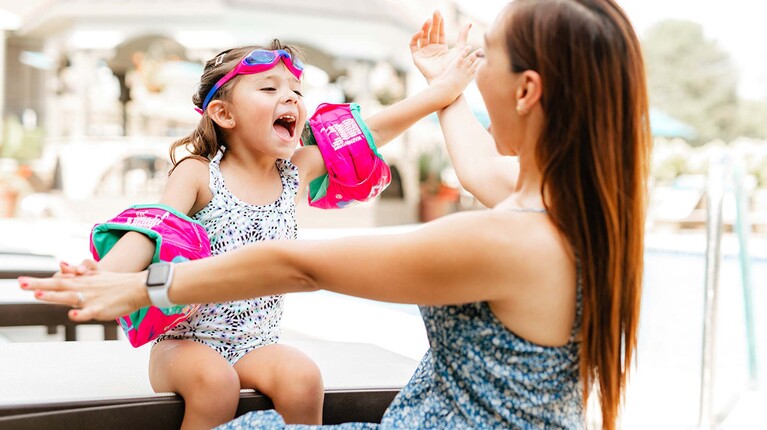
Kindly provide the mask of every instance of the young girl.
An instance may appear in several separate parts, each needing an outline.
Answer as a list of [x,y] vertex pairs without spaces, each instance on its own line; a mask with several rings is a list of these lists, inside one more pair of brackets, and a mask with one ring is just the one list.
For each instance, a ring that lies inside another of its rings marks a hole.
[[[294,48],[274,40],[265,48],[251,46],[225,50],[206,64],[194,102],[202,116],[196,131],[171,145],[174,166],[159,202],[191,216],[202,224],[210,237],[212,255],[218,255],[256,241],[296,238],[295,201],[310,181],[327,173],[317,146],[297,147],[307,116],[301,93],[302,66]],[[278,344],[284,296],[279,294],[254,299],[205,304],[187,320],[158,338],[151,351],[149,373],[152,388],[158,392],[177,392],[186,400],[182,429],[209,428],[233,419],[238,404],[240,388],[253,388],[271,398],[277,411],[290,423],[321,424],[324,389],[320,372],[310,358],[294,348]],[[385,144],[426,115],[451,103],[472,79],[477,57],[466,50],[427,90],[383,110],[366,121],[377,147]],[[127,233],[99,263],[89,262],[85,265],[100,271],[141,271],[149,264],[155,245],[140,233]],[[177,148],[187,148],[192,155],[177,162],[173,154]],[[244,60],[259,62],[259,68],[244,67]],[[73,273],[77,270],[63,266],[62,273]]]

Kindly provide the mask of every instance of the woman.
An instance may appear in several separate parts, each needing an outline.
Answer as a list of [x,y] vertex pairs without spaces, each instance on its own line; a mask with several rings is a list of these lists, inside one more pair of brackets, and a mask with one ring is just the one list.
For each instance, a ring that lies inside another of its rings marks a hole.
[[[376,300],[420,304],[431,347],[412,379],[390,406],[381,423],[381,428],[584,428],[583,406],[596,382],[604,428],[613,429],[635,347],[640,298],[649,134],[643,65],[638,40],[625,14],[613,0],[516,0],[504,9],[486,33],[485,57],[475,77],[493,125],[489,134],[474,120],[465,101],[460,98],[439,114],[448,148],[464,187],[491,209],[448,216],[407,234],[321,241],[267,242],[208,259],[177,265],[168,295],[173,303],[191,303],[231,300],[272,294],[323,289]],[[149,304],[144,274],[101,273],[90,276],[44,280],[21,279],[24,288],[38,290],[42,300],[82,306],[71,313],[72,320],[110,319]],[[441,18],[436,14],[410,43],[415,62],[428,80],[439,74],[454,55],[464,55],[465,31],[452,51],[445,46]],[[230,423],[231,428],[282,426],[278,414],[261,412],[248,414]]]

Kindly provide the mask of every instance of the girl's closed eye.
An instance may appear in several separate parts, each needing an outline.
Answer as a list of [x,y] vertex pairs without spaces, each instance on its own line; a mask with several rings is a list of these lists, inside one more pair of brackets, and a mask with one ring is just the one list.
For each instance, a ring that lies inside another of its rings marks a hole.
[[276,88],[272,87],[264,87],[260,89],[263,91],[276,91]]
[[294,93],[298,95],[299,97],[303,97],[303,95],[301,91],[299,90],[294,90]]

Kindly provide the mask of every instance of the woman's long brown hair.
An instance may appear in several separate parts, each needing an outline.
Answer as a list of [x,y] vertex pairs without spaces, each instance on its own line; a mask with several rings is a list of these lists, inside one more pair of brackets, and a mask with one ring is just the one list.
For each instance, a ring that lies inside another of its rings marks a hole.
[[[204,112],[195,130],[190,134],[174,142],[170,148],[170,157],[173,167],[170,172],[182,161],[187,158],[198,158],[206,162],[213,158],[221,147],[226,145],[222,131],[210,117]],[[293,56],[299,55],[298,49],[293,46],[284,44],[277,39],[273,39],[266,47],[256,46],[244,46],[223,51],[206,63],[197,90],[191,100],[196,107],[201,109],[204,100],[214,84],[235,67],[238,62],[255,49],[261,49],[274,50],[281,49],[285,50]],[[212,100],[228,100],[232,89],[238,80],[238,75],[218,89]],[[189,155],[185,155],[181,160],[176,160],[176,153],[179,148],[184,148]]]
[[645,73],[639,41],[625,13],[613,0],[515,0],[510,7],[506,23],[506,42],[514,74],[532,69],[541,75],[543,87],[541,102],[546,121],[534,156],[544,175],[542,189],[549,214],[572,246],[581,268],[583,305],[580,373],[584,389],[584,406],[595,383],[598,390],[604,429],[614,428],[636,346],[643,270],[644,231],[649,153],[651,146]]

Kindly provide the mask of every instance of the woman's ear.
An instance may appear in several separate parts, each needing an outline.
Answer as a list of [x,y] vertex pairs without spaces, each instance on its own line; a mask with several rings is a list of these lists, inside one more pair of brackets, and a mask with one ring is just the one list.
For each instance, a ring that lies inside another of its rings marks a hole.
[[207,114],[218,126],[224,129],[232,129],[235,125],[235,121],[226,103],[221,100],[212,100],[207,107]]
[[525,115],[534,107],[539,103],[542,93],[542,81],[540,75],[536,72],[531,70],[527,70],[522,73],[519,87],[517,89],[516,94],[516,110],[521,115]]

